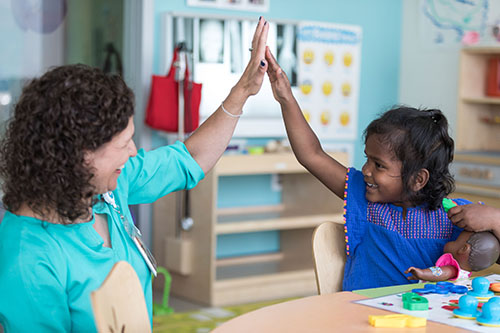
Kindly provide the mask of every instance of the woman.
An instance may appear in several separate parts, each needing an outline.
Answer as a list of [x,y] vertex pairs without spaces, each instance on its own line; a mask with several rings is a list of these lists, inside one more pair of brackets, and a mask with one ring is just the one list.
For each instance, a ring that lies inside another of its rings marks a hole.
[[90,292],[98,288],[116,261],[126,260],[135,268],[143,287],[150,317],[152,319],[151,273],[155,265],[139,251],[137,232],[131,223],[129,204],[149,203],[173,191],[194,187],[215,164],[227,146],[247,98],[259,92],[267,67],[264,54],[269,24],[260,18],[253,38],[251,58],[242,76],[221,105],[184,144],[180,142],[149,152],[137,151],[133,139],[133,94],[120,77],[105,75],[101,71],[82,65],[63,66],[51,70],[41,77],[30,82],[24,89],[2,145],[0,167],[4,181],[4,204],[7,210],[0,227],[0,322],[7,332],[34,331],[38,332],[79,331],[96,331],[90,301]]

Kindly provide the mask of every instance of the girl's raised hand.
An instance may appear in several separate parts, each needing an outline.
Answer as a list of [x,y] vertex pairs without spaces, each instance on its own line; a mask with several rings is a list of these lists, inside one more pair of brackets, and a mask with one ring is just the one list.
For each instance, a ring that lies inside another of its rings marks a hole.
[[260,18],[253,37],[251,51],[251,57],[245,69],[236,86],[242,89],[248,97],[249,96],[257,94],[261,88],[264,76],[267,69],[267,64],[265,58],[265,52],[269,26],[263,17]]
[[268,67],[267,71],[270,81],[272,88],[273,94],[275,99],[281,104],[285,103],[293,99],[290,83],[285,72],[281,68],[272,54],[268,47],[266,47],[265,55],[268,62]]

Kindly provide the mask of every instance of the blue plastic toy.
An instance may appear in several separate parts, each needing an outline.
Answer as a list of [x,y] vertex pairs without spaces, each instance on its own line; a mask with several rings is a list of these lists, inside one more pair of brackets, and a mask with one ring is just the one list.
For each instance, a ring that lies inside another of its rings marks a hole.
[[458,285],[453,285],[455,286],[451,287],[450,292],[460,294],[464,294],[468,292],[468,288],[466,286]]
[[460,285],[456,285],[453,283],[445,281],[442,281],[435,284],[428,284],[424,285],[424,288],[420,288],[412,289],[412,292],[420,294],[429,294],[431,293],[442,294],[442,295],[450,293],[465,294],[468,290],[468,288]]
[[491,299],[486,303],[482,307],[482,311],[481,315],[476,318],[477,322],[482,325],[487,326],[496,327],[500,327],[500,302],[494,299],[499,297],[497,297]]
[[477,277],[472,280],[472,290],[468,291],[468,293],[467,294],[478,298],[479,299],[483,300],[488,299],[494,296],[494,293],[491,291],[489,291],[490,282],[484,277]]
[[478,306],[478,300],[476,297],[468,295],[464,295],[459,298],[458,307],[460,308],[453,310],[453,316],[464,319],[475,319],[480,313],[477,308]]

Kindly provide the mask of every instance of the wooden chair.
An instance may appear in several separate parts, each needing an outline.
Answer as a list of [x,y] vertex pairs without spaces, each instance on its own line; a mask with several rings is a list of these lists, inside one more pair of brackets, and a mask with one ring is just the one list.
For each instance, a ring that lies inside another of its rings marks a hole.
[[101,287],[91,293],[91,301],[96,324],[98,332],[151,332],[151,326],[142,287],[135,271],[130,264],[124,261],[119,261],[113,267]]
[[315,228],[312,238],[312,243],[315,272],[318,294],[325,294],[332,293],[342,290],[342,285],[346,257],[345,250],[345,235],[343,223],[325,222]]

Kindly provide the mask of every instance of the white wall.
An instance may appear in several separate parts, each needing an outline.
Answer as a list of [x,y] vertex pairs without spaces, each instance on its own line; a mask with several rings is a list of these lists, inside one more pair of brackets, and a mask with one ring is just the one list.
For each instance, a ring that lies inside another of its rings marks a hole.
[[437,108],[441,109],[447,117],[450,124],[450,133],[454,138],[457,109],[458,69],[459,59],[459,53],[461,46],[459,42],[442,45],[433,44],[429,41],[434,37],[420,35],[429,31],[422,26],[426,22],[422,17],[421,1],[415,0],[404,0],[403,5],[402,33],[399,90],[399,102],[414,107]]

